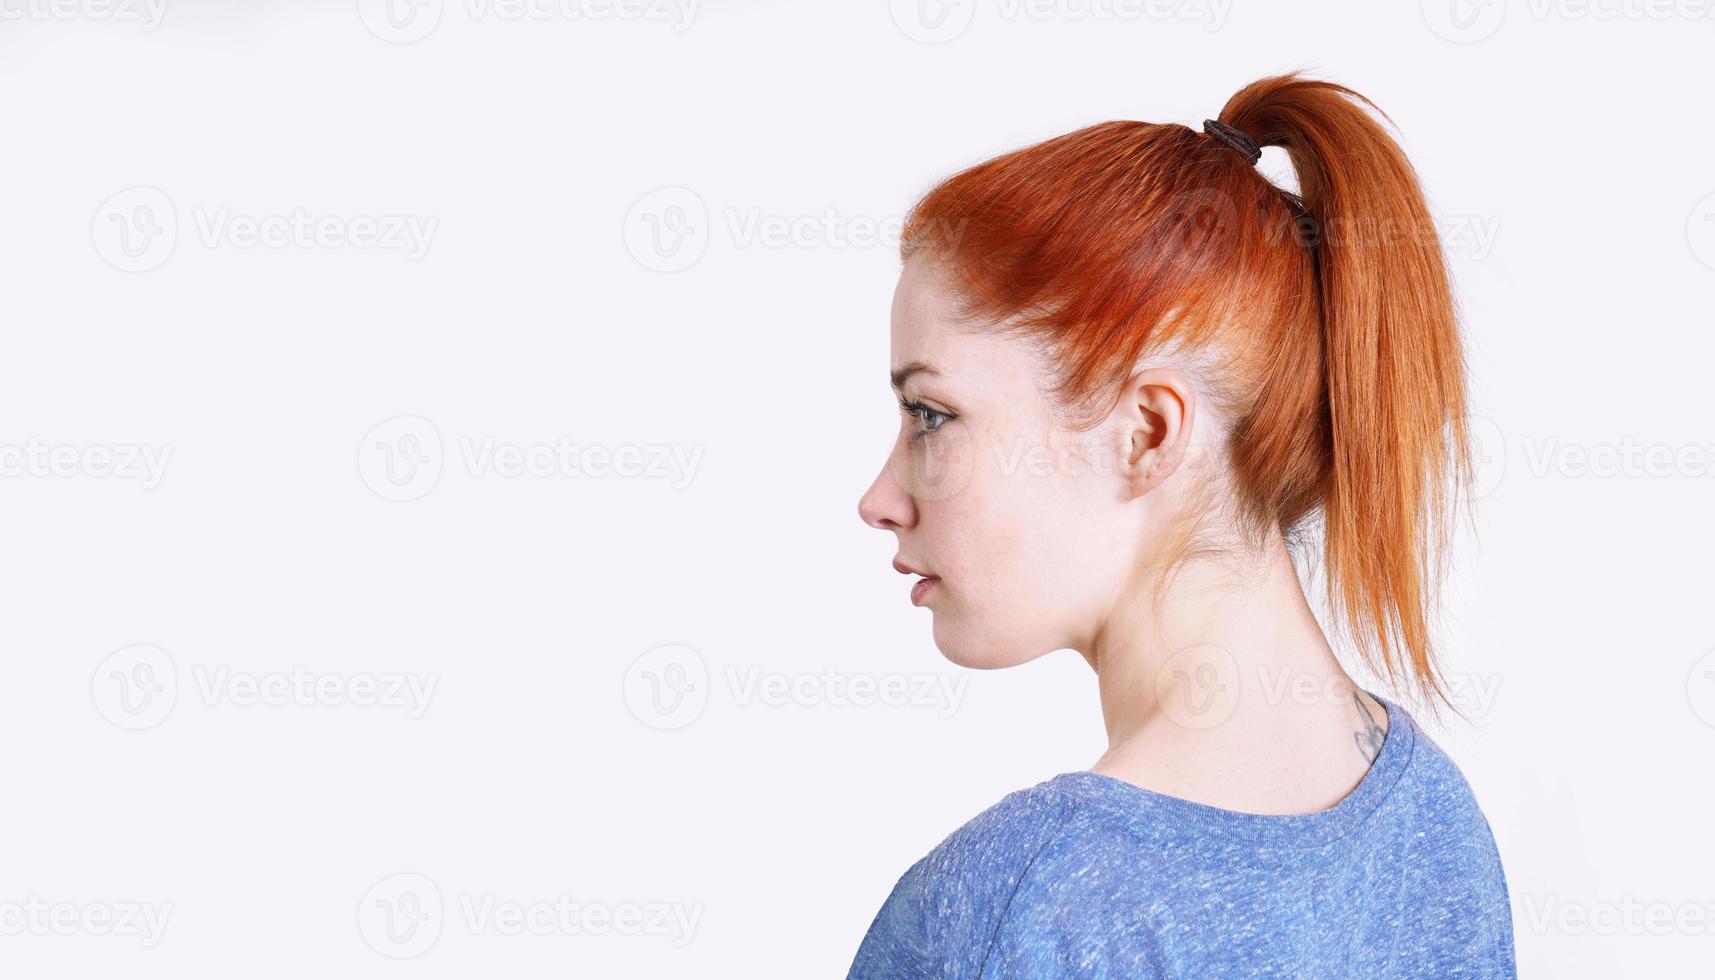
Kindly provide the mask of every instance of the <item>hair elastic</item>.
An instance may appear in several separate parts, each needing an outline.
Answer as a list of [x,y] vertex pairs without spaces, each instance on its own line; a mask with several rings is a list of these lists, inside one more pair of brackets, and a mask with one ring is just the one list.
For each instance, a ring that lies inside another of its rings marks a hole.
[[1217,120],[1209,119],[1204,121],[1203,131],[1227,144],[1247,157],[1249,162],[1253,165],[1261,158],[1261,150],[1257,142],[1241,131]]

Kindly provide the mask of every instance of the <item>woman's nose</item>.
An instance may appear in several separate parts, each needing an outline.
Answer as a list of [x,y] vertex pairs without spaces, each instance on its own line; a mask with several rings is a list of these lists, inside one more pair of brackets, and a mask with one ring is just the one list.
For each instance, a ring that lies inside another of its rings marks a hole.
[[860,516],[866,524],[877,529],[894,530],[912,526],[915,521],[915,506],[913,500],[895,478],[890,459],[860,499],[858,509]]

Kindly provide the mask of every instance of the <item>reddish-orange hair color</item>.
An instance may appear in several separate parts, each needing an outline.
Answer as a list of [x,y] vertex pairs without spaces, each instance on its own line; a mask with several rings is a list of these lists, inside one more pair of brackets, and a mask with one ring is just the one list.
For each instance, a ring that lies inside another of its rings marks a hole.
[[1276,528],[1291,542],[1320,522],[1329,610],[1347,626],[1365,664],[1392,684],[1451,703],[1432,645],[1428,620],[1444,570],[1451,507],[1471,481],[1463,356],[1442,249],[1412,166],[1370,110],[1381,111],[1349,88],[1292,74],[1254,81],[1231,98],[1217,118],[1262,145],[1283,147],[1297,175],[1297,194],[1273,184],[1234,146],[1183,125],[1111,120],[990,159],[940,182],[913,207],[902,230],[901,258],[923,254],[951,273],[965,319],[1030,338],[1051,356],[1050,395],[1084,426],[1098,422],[1144,356],[1166,350],[1219,352],[1219,361],[1200,377],[1232,427],[1222,448],[1233,510],[1251,539]]

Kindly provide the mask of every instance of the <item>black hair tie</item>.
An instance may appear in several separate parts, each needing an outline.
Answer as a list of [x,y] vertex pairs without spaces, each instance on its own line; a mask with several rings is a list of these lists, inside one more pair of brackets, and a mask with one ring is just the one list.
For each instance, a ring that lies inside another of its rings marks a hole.
[[1261,150],[1256,141],[1241,131],[1217,120],[1210,119],[1204,121],[1203,130],[1206,134],[1213,136],[1246,156],[1250,164],[1255,165],[1261,156]]

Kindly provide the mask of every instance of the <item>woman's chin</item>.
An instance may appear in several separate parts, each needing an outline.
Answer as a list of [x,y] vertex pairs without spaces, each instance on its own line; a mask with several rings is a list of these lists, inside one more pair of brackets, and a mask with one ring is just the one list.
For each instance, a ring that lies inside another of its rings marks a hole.
[[1002,643],[987,637],[980,637],[943,624],[938,615],[934,633],[934,639],[937,649],[948,662],[960,667],[979,670],[994,670],[1018,665],[1037,658],[1041,652],[1030,652],[1011,644]]

